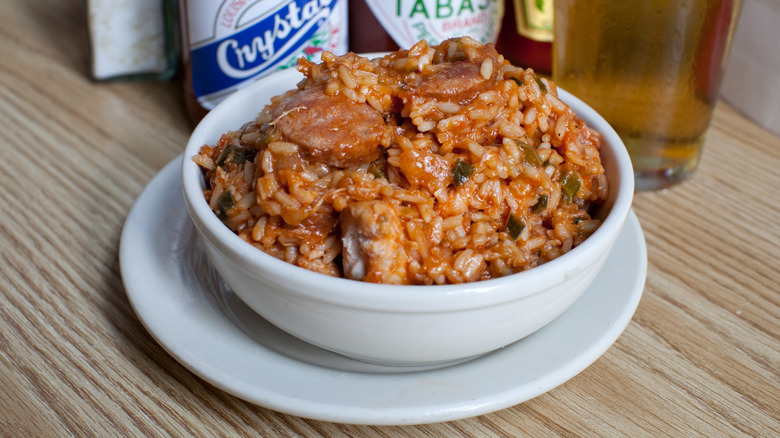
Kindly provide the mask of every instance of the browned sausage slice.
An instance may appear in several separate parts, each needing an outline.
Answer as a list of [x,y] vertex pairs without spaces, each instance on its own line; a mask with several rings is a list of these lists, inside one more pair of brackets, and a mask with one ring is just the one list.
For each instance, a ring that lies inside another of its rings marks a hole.
[[305,157],[311,161],[342,168],[370,162],[379,157],[387,140],[387,127],[380,113],[365,103],[357,103],[340,94],[333,96],[326,95],[323,87],[313,87],[298,92],[283,102],[272,111],[273,122],[284,140],[297,144],[301,147]]

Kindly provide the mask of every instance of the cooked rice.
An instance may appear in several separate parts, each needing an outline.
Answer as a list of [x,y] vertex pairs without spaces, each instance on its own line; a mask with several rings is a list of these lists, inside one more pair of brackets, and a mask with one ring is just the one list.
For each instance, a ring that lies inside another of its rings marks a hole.
[[[211,207],[227,226],[252,245],[280,259],[316,272],[377,282],[417,284],[443,284],[484,280],[526,270],[560,256],[585,240],[600,224],[589,215],[592,208],[606,199],[608,188],[599,156],[600,136],[581,121],[558,97],[554,82],[537,77],[532,70],[512,66],[489,45],[482,45],[469,38],[448,40],[433,48],[422,41],[411,48],[371,60],[352,53],[337,57],[326,52],[320,65],[302,59],[298,68],[305,76],[296,89],[277,97],[252,121],[222,136],[215,145],[205,145],[193,160],[203,168],[207,186],[204,194]],[[379,153],[361,162],[344,153],[348,163],[326,161],[286,134],[279,121],[302,109],[298,106],[280,114],[281,107],[300,92],[318,87],[331,99],[339,95],[379,113],[384,123],[375,133]],[[381,226],[387,216],[399,225],[385,241],[374,251],[366,246],[356,252],[350,245],[367,243],[372,233],[358,229],[358,241],[347,240],[350,227]],[[365,217],[374,217],[377,223],[365,225]],[[367,258],[355,267],[355,256]],[[359,216],[371,207],[373,216]],[[467,76],[471,65],[477,76]]]

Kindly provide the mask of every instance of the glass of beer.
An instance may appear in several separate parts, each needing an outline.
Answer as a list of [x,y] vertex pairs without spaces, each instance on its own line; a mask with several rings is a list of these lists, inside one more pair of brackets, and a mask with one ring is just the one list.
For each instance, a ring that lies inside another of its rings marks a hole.
[[553,59],[553,78],[557,85],[581,98],[610,122],[626,144],[634,166],[637,190],[662,189],[683,181],[693,173],[698,164],[704,139],[718,95],[732,37],[743,0],[555,0]]

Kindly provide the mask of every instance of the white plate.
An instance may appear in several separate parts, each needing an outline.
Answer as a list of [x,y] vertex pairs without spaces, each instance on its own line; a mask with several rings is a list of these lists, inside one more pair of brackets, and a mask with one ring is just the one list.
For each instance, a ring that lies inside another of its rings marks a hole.
[[599,358],[624,330],[638,305],[645,282],[647,262],[645,242],[636,215],[632,212],[605,266],[592,285],[570,309],[547,326],[519,342],[469,362],[438,369],[426,370],[402,369],[363,363],[311,346],[279,330],[250,310],[221,282],[205,258],[184,204],[180,179],[181,156],[167,165],[146,187],[131,210],[123,229],[120,251],[120,265],[127,294],[139,318],[154,337],[177,360],[201,378],[237,397],[281,412],[314,419],[344,423],[386,425],[416,424],[454,420],[492,412],[529,400],[569,380]]

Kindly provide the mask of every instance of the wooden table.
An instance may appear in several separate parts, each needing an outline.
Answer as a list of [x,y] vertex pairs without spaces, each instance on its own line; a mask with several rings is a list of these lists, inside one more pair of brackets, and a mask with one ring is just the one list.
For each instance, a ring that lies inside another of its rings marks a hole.
[[376,427],[335,424],[294,417],[253,405],[211,386],[184,368],[158,345],[136,317],[125,294],[118,259],[118,247],[124,219],[142,189],[164,165],[181,153],[191,128],[181,107],[180,89],[172,82],[96,83],[90,80],[84,2],[13,0],[4,4],[0,18],[0,130],[2,153],[0,160],[0,431],[0,436],[325,436],[694,436],[780,436],[780,139],[763,130],[722,102],[717,105],[702,164],[693,179],[669,191],[637,194],[634,206],[646,235],[650,263],[645,292],[635,316],[617,343],[590,367],[560,387],[520,405],[480,417],[422,426]]

